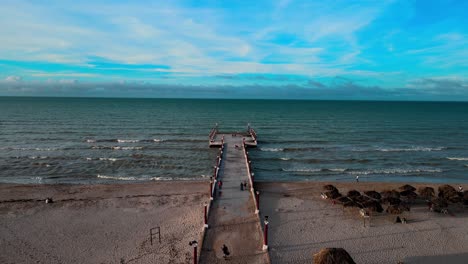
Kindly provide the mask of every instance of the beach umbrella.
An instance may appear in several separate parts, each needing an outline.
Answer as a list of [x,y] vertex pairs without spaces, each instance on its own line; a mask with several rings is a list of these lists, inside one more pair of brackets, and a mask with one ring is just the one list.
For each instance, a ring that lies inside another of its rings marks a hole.
[[404,211],[403,210],[399,205],[391,205],[387,207],[386,212],[392,214],[400,214]]
[[336,199],[337,202],[343,204],[347,202],[348,202],[352,201],[347,197],[340,197]]
[[365,191],[364,193],[365,195],[374,199],[380,200],[381,198],[381,194],[375,191]]
[[458,196],[458,192],[455,189],[455,188],[449,185],[441,185],[443,186],[439,186],[438,190],[439,192],[438,196],[440,197],[448,200],[456,196]]
[[355,190],[350,190],[347,195],[348,197],[352,197],[359,196],[361,195],[359,191]]
[[364,203],[363,202],[363,207],[371,210],[372,211],[380,213],[383,212],[383,208],[380,203],[374,200],[370,200],[372,201],[368,201]]
[[336,190],[338,189],[333,185],[329,184],[328,185],[324,185],[323,188],[325,190],[331,191]]
[[380,193],[382,197],[382,199],[391,198],[398,198],[399,200],[400,196],[400,193],[398,191],[394,190],[385,190]]
[[358,206],[355,202],[351,201],[347,201],[349,202],[345,202],[341,205],[343,205],[343,207],[358,207]]
[[435,198],[431,200],[432,203],[434,207],[443,208],[444,208],[448,207],[448,203],[445,199],[438,197],[439,198]]
[[401,202],[402,201],[398,198],[389,197],[387,198],[382,199],[382,203],[386,203],[392,205],[399,205]]
[[354,260],[351,257],[347,251],[342,248],[323,248],[325,249],[321,249],[318,253],[314,254],[313,255],[313,263],[316,264],[355,264]]
[[435,196],[435,192],[434,188],[430,187],[422,187],[418,189],[419,195],[427,199],[429,199]]
[[413,191],[405,190],[407,191],[404,191],[400,192],[400,196],[405,197],[409,199],[413,199],[417,198],[417,194]]
[[351,197],[351,199],[355,202],[359,203],[363,203],[372,200],[369,197],[361,195],[358,196]]
[[334,191],[327,191],[325,194],[328,200],[329,199],[336,199],[342,196],[337,190],[332,190]]
[[412,192],[416,191],[416,188],[410,185],[406,184],[406,185],[401,186],[399,189],[403,191],[414,191]]

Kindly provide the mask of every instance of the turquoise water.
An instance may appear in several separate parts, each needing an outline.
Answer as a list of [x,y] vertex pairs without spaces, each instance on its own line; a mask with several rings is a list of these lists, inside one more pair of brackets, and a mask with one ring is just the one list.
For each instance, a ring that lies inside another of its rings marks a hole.
[[358,174],[362,180],[381,181],[407,181],[468,182],[468,103],[412,102],[309,101],[247,100],[121,99],[48,98],[30,98],[0,97],[0,182],[35,183],[89,183],[181,179],[202,179],[209,176],[217,151],[207,147],[209,131],[217,122],[221,130],[232,131],[245,129],[249,122],[259,134],[259,147],[251,152],[254,172],[258,180],[325,180],[352,181]]

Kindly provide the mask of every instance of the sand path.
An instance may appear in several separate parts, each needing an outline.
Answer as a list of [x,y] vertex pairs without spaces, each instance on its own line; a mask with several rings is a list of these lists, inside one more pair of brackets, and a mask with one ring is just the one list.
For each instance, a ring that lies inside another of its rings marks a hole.
[[[234,137],[231,135],[225,135],[225,147],[223,160],[220,170],[219,178],[223,183],[221,191],[221,195],[217,192],[208,221],[209,227],[207,231],[201,254],[200,263],[268,263],[268,257],[266,253],[262,251],[262,236],[260,224],[258,218],[254,213],[255,210],[249,185],[246,190],[240,191],[240,182],[248,182],[247,170],[243,153],[242,148],[236,148],[235,145],[242,146],[242,137]],[[226,244],[231,254],[228,260],[224,260],[221,249],[224,243]]]

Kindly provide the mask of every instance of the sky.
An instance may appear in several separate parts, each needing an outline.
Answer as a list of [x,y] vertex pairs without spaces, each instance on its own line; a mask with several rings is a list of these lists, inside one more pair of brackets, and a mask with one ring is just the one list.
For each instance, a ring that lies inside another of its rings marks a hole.
[[2,0],[0,11],[0,96],[177,97],[190,98],[341,99],[380,100],[445,100],[468,101],[468,1],[414,1],[410,0],[340,1],[289,0],[223,1],[208,0],[192,1],[94,1],[82,0],[78,1],[56,0],[44,1]]

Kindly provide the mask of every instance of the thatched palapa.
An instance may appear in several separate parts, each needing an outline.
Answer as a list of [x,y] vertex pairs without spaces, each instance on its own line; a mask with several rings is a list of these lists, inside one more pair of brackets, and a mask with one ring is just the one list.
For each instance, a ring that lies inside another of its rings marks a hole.
[[400,192],[400,196],[401,196],[405,197],[409,199],[413,199],[417,198],[417,194],[413,191],[405,190],[407,191],[404,191]]
[[429,199],[435,196],[435,192],[434,188],[430,187],[422,187],[418,189],[418,191],[420,196],[426,199]]
[[333,191],[328,191],[324,194],[326,195],[327,199],[336,199],[342,196],[337,190],[331,190]]
[[347,251],[341,248],[323,248],[325,249],[321,249],[318,253],[314,254],[313,255],[313,263],[316,264],[355,264],[354,260],[351,257]]
[[372,211],[380,213],[383,212],[383,208],[379,202],[371,200],[372,201],[368,201],[364,203],[363,202],[363,207],[368,209]]
[[350,190],[349,192],[348,190],[347,196],[350,197],[360,196],[361,195],[359,191],[355,190]]
[[329,185],[324,185],[323,188],[325,190],[331,191],[335,190],[338,191],[338,190],[334,185],[328,184]]
[[382,198],[380,193],[379,193],[375,191],[365,191],[364,194],[369,197],[374,199],[379,200]]
[[380,193],[382,197],[382,199],[391,198],[398,198],[399,200],[400,196],[400,193],[398,191],[394,190],[386,190]]
[[404,185],[398,188],[401,190],[404,191],[414,191],[412,192],[416,191],[416,188],[410,185],[406,184],[407,185]]

